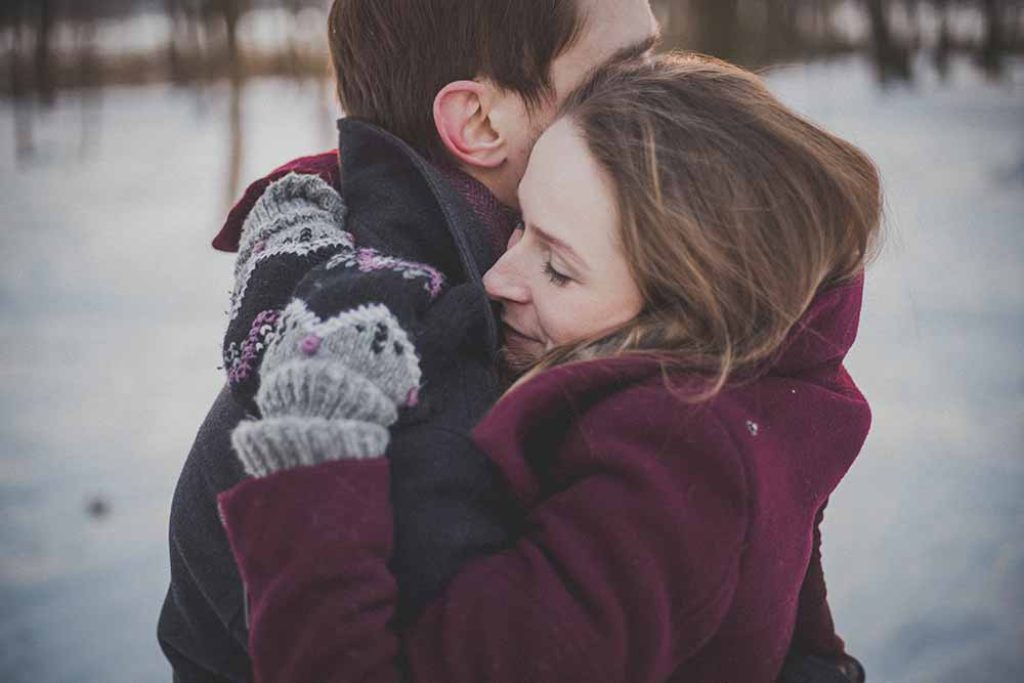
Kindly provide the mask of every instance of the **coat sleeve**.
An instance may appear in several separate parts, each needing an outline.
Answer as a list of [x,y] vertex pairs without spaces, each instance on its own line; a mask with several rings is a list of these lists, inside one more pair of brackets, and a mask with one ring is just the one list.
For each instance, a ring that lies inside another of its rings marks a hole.
[[706,434],[681,446],[671,433],[609,414],[592,421],[595,431],[558,454],[570,469],[557,478],[561,483],[538,500],[526,517],[526,533],[510,549],[469,562],[413,624],[396,634],[390,627],[397,595],[388,562],[393,544],[386,461],[344,461],[282,472],[260,480],[247,481],[221,497],[222,517],[251,599],[250,651],[258,680],[398,681],[396,657],[403,653],[415,681],[457,683],[463,681],[662,681],[711,637],[727,611],[736,584],[747,519],[745,472],[724,430],[707,420]]
[[225,387],[211,408],[199,432],[178,480],[171,509],[169,529],[170,583],[159,619],[157,634],[162,649],[173,669],[176,681],[246,681],[251,679],[241,580],[218,515],[216,495],[241,481],[243,474],[239,463],[231,451],[229,433],[246,414]]
[[822,563],[821,546],[821,526],[827,501],[818,511],[814,524],[812,552],[804,581],[801,588],[797,617],[792,646],[794,652],[834,658],[842,656],[845,652],[845,642],[837,635],[827,597],[827,591]]
[[[211,408],[197,436],[179,477],[171,509],[169,531],[170,584],[160,614],[157,632],[159,643],[173,670],[176,681],[248,681],[251,675],[246,647],[247,632],[243,615],[241,582],[217,512],[216,495],[241,481],[243,471],[230,446],[230,432],[246,414],[225,387]],[[237,251],[243,223],[254,205],[272,182],[290,173],[317,175],[336,187],[339,173],[337,149],[321,154],[303,157],[291,161],[251,184],[231,210],[213,245],[221,251]]]
[[[475,446],[467,434],[435,427],[436,419],[426,422],[394,430],[387,454],[391,474],[390,497],[394,518],[395,542],[389,565],[400,587],[396,616],[399,623],[407,623],[438,595],[460,568],[473,558],[508,548],[510,531],[506,526],[512,505],[493,465]],[[442,414],[440,418],[455,424],[450,415]],[[424,444],[430,444],[429,458],[424,452]]]

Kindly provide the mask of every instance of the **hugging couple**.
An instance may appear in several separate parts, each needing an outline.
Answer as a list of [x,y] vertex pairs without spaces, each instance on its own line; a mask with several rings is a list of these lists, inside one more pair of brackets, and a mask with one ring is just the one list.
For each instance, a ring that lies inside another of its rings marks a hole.
[[224,350],[228,384],[214,404],[180,476],[171,514],[171,583],[159,624],[160,642],[179,680],[494,682],[593,681],[858,681],[864,672],[833,629],[821,564],[819,528],[826,502],[858,454],[870,425],[869,407],[842,365],[857,332],[864,268],[880,227],[880,187],[875,167],[863,153],[780,105],[754,74],[697,54],[651,55],[659,27],[645,0],[334,0],[328,24],[342,118],[338,151],[296,160],[250,186],[214,242],[220,250],[237,251],[236,280]]

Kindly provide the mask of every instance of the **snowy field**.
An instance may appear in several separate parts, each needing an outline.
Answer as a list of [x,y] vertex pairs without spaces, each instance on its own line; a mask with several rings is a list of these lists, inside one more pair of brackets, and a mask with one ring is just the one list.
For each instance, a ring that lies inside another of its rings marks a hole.
[[[166,526],[173,486],[196,429],[220,386],[218,350],[230,282],[231,257],[209,249],[229,196],[229,93],[223,88],[195,91],[156,87],[130,90],[111,89],[85,101],[66,95],[51,112],[30,112],[34,155],[18,161],[15,150],[16,112],[10,101],[0,101],[0,477],[0,681],[132,682],[169,680],[154,632],[167,581]],[[883,256],[870,272],[861,334],[848,365],[873,405],[875,422],[866,449],[833,499],[825,529],[825,560],[837,622],[852,651],[865,661],[871,681],[986,683],[1024,680],[1024,146],[1024,62],[1012,63],[1007,80],[991,84],[966,64],[955,64],[947,83],[925,73],[912,85],[880,90],[867,63],[852,59],[777,70],[768,80],[787,102],[865,148],[879,163],[887,187],[889,232]],[[291,157],[333,147],[333,110],[318,87],[265,80],[248,86],[242,105],[242,179],[253,178]]]

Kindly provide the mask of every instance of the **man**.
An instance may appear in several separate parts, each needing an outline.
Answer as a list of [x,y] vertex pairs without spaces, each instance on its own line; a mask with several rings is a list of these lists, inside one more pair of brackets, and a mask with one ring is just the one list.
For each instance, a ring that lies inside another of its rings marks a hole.
[[[458,337],[453,357],[435,364],[424,362],[424,395],[419,416],[397,425],[388,452],[393,467],[396,540],[395,569],[409,616],[470,556],[501,547],[508,535],[469,503],[470,498],[501,504],[486,463],[472,453],[465,435],[498,395],[495,367],[498,334],[478,280],[500,254],[515,225],[516,189],[534,142],[553,117],[562,99],[595,67],[609,60],[642,55],[654,46],[658,27],[646,0],[334,0],[328,23],[340,103],[350,118],[340,122],[340,152],[299,159],[250,186],[215,241],[217,249],[236,251],[244,222],[271,182],[290,172],[316,174],[340,190],[347,203],[347,225],[360,245],[434,265],[448,280],[480,294],[465,314],[450,316],[450,328],[433,331],[438,340]],[[244,590],[219,521],[215,498],[245,476],[231,450],[230,433],[250,413],[252,389],[243,359],[226,348],[231,381],[214,404],[195,441],[176,489],[170,525],[171,582],[157,634],[178,680],[249,680]],[[247,308],[267,281],[277,276],[248,252],[248,267],[243,263],[231,327],[244,330],[254,319]],[[316,244],[297,239],[280,253],[294,260],[312,255]],[[446,502],[426,494],[440,489],[456,491]]]

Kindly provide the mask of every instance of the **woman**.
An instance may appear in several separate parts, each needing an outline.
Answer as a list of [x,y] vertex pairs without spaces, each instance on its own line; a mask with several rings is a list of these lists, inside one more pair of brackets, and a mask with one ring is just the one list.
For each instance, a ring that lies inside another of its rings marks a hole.
[[571,98],[558,122],[540,138],[519,191],[525,224],[484,282],[501,305],[512,355],[540,360],[479,424],[474,439],[503,475],[513,496],[518,541],[503,552],[471,561],[414,622],[392,633],[396,588],[387,564],[392,542],[384,444],[402,406],[414,404],[418,378],[415,325],[382,302],[369,302],[322,321],[297,300],[286,310],[260,370],[262,420],[240,426],[233,442],[249,472],[274,472],[246,482],[222,496],[222,513],[251,601],[250,655],[263,680],[395,680],[400,656],[416,681],[770,681],[778,677],[788,647],[842,651],[826,608],[815,532],[824,504],[856,457],[870,425],[869,407],[841,364],[857,333],[863,269],[879,225],[880,195],[876,170],[863,153],[787,111],[749,72],[703,57],[678,56],[607,68]]

